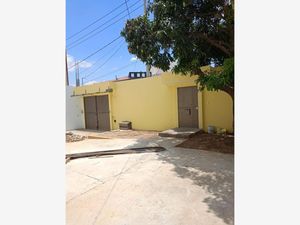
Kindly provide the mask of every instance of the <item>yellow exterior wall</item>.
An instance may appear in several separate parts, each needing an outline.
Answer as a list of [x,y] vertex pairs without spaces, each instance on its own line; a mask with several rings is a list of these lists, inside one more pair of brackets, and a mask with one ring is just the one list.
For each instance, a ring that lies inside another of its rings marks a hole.
[[170,100],[172,97],[172,92],[169,87],[162,85],[160,77],[150,77],[152,78],[139,79],[124,81],[115,83],[115,90],[112,95],[113,97],[113,113],[112,111],[113,119],[117,121],[114,124],[114,128],[118,129],[118,123],[124,120],[128,120],[132,122],[133,128],[144,130],[163,130],[175,126],[174,121],[174,112],[168,109],[174,108]]
[[[171,73],[165,73],[159,76],[114,82],[103,82],[85,86],[76,87],[74,95],[100,95],[109,94],[111,129],[118,129],[119,122],[126,120],[132,122],[133,129],[142,130],[155,130],[160,131],[172,128],[178,127],[178,119],[177,88],[181,87],[196,86],[195,82],[196,76],[187,76],[175,75]],[[204,91],[198,93],[199,119],[199,128],[206,130],[208,125],[212,125],[232,131],[232,102],[230,96],[223,92],[212,92]],[[98,93],[103,92],[108,88],[112,88],[114,92],[106,93]]]
[[226,93],[222,91],[204,91],[203,94],[203,104],[202,109],[203,107],[204,125],[205,131],[207,131],[208,124],[209,125],[213,125],[222,128],[226,128],[230,133],[233,129],[232,130],[233,120],[233,111],[232,100],[230,96]]

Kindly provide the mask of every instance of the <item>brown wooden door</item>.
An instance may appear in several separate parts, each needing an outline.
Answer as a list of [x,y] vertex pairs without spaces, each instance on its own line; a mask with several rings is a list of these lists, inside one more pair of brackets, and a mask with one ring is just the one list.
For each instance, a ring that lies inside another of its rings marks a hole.
[[178,113],[179,127],[195,128],[199,128],[198,117],[198,92],[197,87],[183,87],[177,89],[178,103]]
[[86,129],[97,129],[97,119],[96,102],[96,97],[94,96],[90,97],[85,97],[84,100],[85,118]]
[[97,96],[97,107],[98,125],[98,130],[110,130],[110,125],[109,108],[109,104],[108,95],[105,95],[101,96]]
[[85,119],[86,129],[101,130],[110,130],[109,106],[108,95],[103,95],[105,96],[97,96],[85,97],[84,99]]

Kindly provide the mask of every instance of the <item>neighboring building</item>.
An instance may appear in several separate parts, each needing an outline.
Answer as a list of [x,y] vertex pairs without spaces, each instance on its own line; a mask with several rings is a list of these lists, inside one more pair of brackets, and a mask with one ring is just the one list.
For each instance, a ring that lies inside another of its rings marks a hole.
[[[162,69],[152,66],[151,66],[150,70],[150,74],[151,72],[154,76],[157,75],[163,74],[164,72]],[[176,62],[171,62],[170,65],[170,67],[168,71],[165,72],[170,72],[171,72],[174,67],[176,64]]]
[[[84,104],[84,123],[81,128],[105,130],[118,129],[120,121],[132,121],[132,129],[143,130],[153,130],[160,131],[177,127],[193,127],[202,128],[207,131],[207,125],[212,125],[232,131],[232,100],[230,96],[224,92],[198,91],[195,82],[196,76],[185,76],[177,75],[167,72],[156,76],[125,79],[97,83],[90,85],[81,86],[74,89],[73,97]],[[82,118],[78,117],[79,121]]]
[[130,79],[134,79],[143,78],[147,77],[147,72],[129,72],[128,78]]
[[[127,76],[123,76],[119,77],[116,76],[116,80],[119,81],[132,79],[145,78],[147,77],[147,72],[143,72],[141,71],[139,72],[129,72]],[[150,71],[150,76],[152,76],[152,74]]]
[[75,129],[84,128],[85,127],[84,118],[84,107],[83,103],[82,98],[77,98],[71,97],[73,94],[75,87],[70,86],[66,86],[66,130],[71,130]]
[[151,67],[150,70],[150,72],[154,75],[160,75],[164,72],[160,69],[155,67]]

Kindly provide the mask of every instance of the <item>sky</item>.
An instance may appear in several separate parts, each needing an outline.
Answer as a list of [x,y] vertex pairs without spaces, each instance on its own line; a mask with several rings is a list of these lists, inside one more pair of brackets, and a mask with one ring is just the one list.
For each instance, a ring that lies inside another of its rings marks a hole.
[[[66,0],[66,40],[67,56],[69,72],[69,84],[75,86],[75,69],[74,65],[75,61],[80,62],[79,67],[80,83],[83,77],[84,84],[89,84],[97,82],[116,79],[116,77],[127,76],[129,71],[145,71],[145,64],[140,61],[133,55],[128,52],[127,45],[123,37],[117,39],[128,18],[134,18],[143,14],[143,0],[127,0],[128,11],[124,0]],[[84,59],[114,40],[114,42],[87,59],[82,61]],[[109,15],[104,16],[118,7],[120,7]]]

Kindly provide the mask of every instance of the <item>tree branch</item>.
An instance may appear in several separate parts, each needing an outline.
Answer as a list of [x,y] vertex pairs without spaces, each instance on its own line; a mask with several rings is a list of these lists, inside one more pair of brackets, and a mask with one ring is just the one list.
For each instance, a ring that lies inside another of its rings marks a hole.
[[192,34],[195,35],[200,38],[208,42],[208,43],[222,51],[230,57],[232,55],[230,50],[225,47],[221,44],[221,41],[215,40],[207,36],[207,34],[202,33],[198,32],[200,33],[196,33]]

